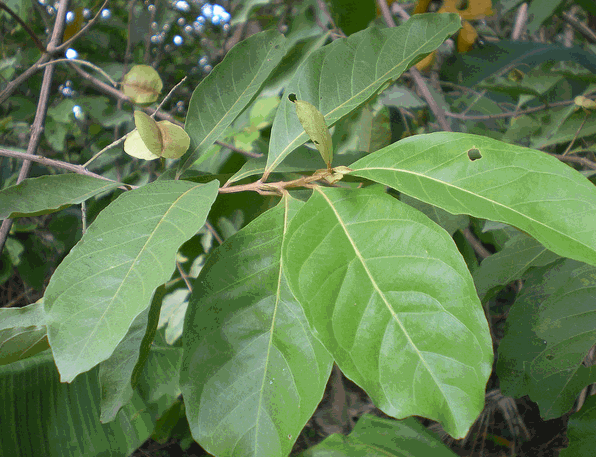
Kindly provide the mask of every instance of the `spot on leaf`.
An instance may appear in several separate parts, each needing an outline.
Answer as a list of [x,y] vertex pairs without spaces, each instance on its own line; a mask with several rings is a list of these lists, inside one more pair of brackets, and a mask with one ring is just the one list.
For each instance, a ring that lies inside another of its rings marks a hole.
[[479,150],[475,148],[472,148],[467,151],[468,157],[471,160],[469,161],[474,161],[482,158],[482,156]]

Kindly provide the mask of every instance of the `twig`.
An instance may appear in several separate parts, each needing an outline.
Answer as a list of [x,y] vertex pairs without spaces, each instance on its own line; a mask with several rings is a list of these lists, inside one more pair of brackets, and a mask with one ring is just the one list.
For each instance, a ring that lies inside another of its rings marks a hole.
[[[131,27],[133,16],[133,12],[134,4],[136,0],[130,0],[129,2],[128,9],[127,42],[124,56],[124,60],[122,70],[122,74],[125,75],[127,74],[129,61],[132,56],[130,51],[131,47]],[[114,140],[117,140],[120,136],[119,129],[120,131],[119,125],[114,126]],[[119,112],[122,108],[123,101],[118,98],[116,106],[116,111]]]
[[258,158],[263,157],[263,154],[251,152],[252,151],[246,151],[236,147],[234,145],[222,142],[218,140],[219,141],[215,141],[215,144],[226,148],[231,150],[232,151],[243,155],[250,158]]
[[[319,8],[327,17],[332,26],[334,31],[342,38],[346,38],[346,36],[344,32],[336,25],[330,13],[324,0],[317,0],[317,4]],[[317,25],[321,26],[320,24]]]
[[163,99],[158,106],[154,112],[151,116],[153,119],[156,116],[161,108],[169,98],[170,98],[177,88],[185,82],[187,78],[187,76],[185,76],[179,83],[175,85]]
[[94,161],[104,153],[108,150],[109,150],[118,145],[124,141],[125,141],[128,136],[128,134],[127,134],[120,138],[119,138],[107,146],[105,147],[97,153],[83,165],[84,168],[88,167],[90,163]]
[[571,149],[577,138],[580,132],[583,128],[590,114],[586,113],[584,119],[577,130],[576,131],[573,138],[562,155],[566,156]]
[[4,2],[0,1],[0,8],[7,12],[11,17],[20,24],[30,36],[34,42],[36,46],[42,53],[46,53],[46,49],[43,44],[31,29],[20,17],[7,6]]
[[530,114],[541,111],[545,109],[566,106],[576,103],[574,100],[567,100],[565,101],[553,102],[548,105],[541,105],[537,107],[529,108],[528,109],[489,115],[467,115],[460,113],[445,112],[445,115],[456,119],[467,120],[487,120],[500,119],[519,116],[525,114]]
[[[27,153],[31,155],[35,155],[42,136],[48,105],[54,68],[54,66],[50,66],[45,69],[35,116],[34,121],[31,127],[31,135],[27,149]],[[69,0],[62,0],[59,5],[55,23],[50,41],[50,45],[56,45],[62,37],[65,25],[65,18],[68,8]],[[0,228],[0,253],[2,251],[12,225],[12,219],[5,219]],[[31,165],[31,160],[24,160],[17,180],[17,184],[23,181],[28,176]]]
[[62,169],[79,174],[90,176],[110,182],[118,182],[87,170],[84,166],[47,158],[42,156],[19,152],[0,148],[0,156],[15,158],[17,159],[39,163],[43,165]]
[[572,15],[566,12],[562,12],[562,18],[569,24],[574,28],[588,40],[592,43],[596,43],[596,33],[593,31],[586,25],[578,20]]
[[[429,90],[427,85],[419,70],[415,67],[411,67],[409,72],[413,79],[416,86],[438,121],[441,128],[446,131],[452,131],[452,130],[445,116],[445,111],[437,104]],[[386,0],[377,0],[377,3],[382,13],[384,19],[388,27],[395,27],[396,25],[388,6]],[[404,17],[408,17],[404,9],[403,13],[405,13]]]
[[190,292],[192,293],[193,289],[191,284],[189,280],[189,277],[184,270],[182,266],[178,260],[176,260],[176,266],[179,272],[189,291]]
[[58,53],[63,51],[69,47],[73,42],[81,36],[91,27],[95,24],[99,18],[103,9],[108,4],[109,0],[105,0],[104,2],[94,17],[83,27],[74,35],[66,41],[52,50],[49,45],[48,48],[49,52]]
[[101,74],[115,87],[119,84],[111,78],[106,72],[99,67],[89,62],[84,60],[74,59],[63,58],[61,59],[57,59],[40,65],[39,67],[42,68],[48,65],[52,65],[56,63],[65,62],[74,63],[88,66],[92,68]]
[[557,154],[551,153],[547,153],[550,155],[558,159],[563,162],[572,163],[577,163],[592,169],[596,171],[596,163],[588,159],[583,157],[571,156],[565,156]]
[[463,235],[470,244],[478,256],[482,259],[489,257],[492,255],[482,244],[474,235],[468,226],[461,231]]
[[217,232],[213,226],[210,222],[206,220],[205,222],[205,226],[207,229],[213,236],[220,245],[223,244],[224,240],[222,238]]
[[40,65],[50,60],[51,56],[46,53],[41,56],[37,61],[21,74],[13,80],[9,82],[5,88],[0,94],[0,105],[4,103],[21,84],[32,76],[40,70]]
[[514,26],[511,37],[513,41],[518,41],[520,38],[525,28],[528,17],[528,3],[523,3],[519,8],[516,17]]

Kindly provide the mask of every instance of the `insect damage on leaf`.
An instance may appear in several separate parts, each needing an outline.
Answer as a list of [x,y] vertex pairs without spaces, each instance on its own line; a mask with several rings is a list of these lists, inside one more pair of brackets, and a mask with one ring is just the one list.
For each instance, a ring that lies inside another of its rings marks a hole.
[[306,101],[297,99],[296,94],[291,93],[287,98],[295,105],[298,118],[305,131],[318,150],[330,170],[333,157],[333,149],[331,136],[323,115],[314,105]]

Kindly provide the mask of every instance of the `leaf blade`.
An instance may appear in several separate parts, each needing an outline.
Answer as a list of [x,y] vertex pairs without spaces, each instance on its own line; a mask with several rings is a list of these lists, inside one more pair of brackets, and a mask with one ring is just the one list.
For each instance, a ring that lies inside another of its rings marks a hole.
[[[370,190],[318,189],[292,220],[284,248],[284,260],[291,289],[303,306],[313,331],[331,353],[344,373],[367,391],[377,406],[388,414],[401,418],[415,414],[440,420],[447,431],[455,436],[464,436],[484,405],[484,389],[492,362],[492,346],[486,321],[465,263],[448,234],[417,211],[374,188]],[[458,379],[451,379],[449,373],[458,373]]]
[[195,233],[204,223],[208,212],[217,195],[218,185],[217,181],[202,185],[178,181],[158,181],[122,195],[99,215],[80,241],[58,267],[47,288],[44,302],[48,316],[48,331],[50,344],[62,379],[68,382],[109,357],[125,335],[134,318],[147,307],[153,291],[170,277],[177,248]]
[[[529,149],[504,143],[490,138],[467,134],[442,132],[411,137],[389,146],[352,164],[352,174],[379,182],[425,202],[438,206],[453,214],[467,214],[477,217],[506,223],[527,232],[554,253],[596,265],[596,190],[590,181],[574,170],[548,155]],[[471,159],[468,154],[474,150],[479,151],[482,157],[478,159]]]

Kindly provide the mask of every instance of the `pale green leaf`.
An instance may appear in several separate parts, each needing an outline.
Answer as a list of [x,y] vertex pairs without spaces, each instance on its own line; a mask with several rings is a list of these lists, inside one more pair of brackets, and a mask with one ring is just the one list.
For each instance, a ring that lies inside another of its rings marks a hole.
[[[489,138],[467,134],[442,132],[411,137],[380,150],[352,164],[353,174],[384,184],[418,199],[442,208],[453,214],[467,214],[477,217],[506,223],[525,231],[554,253],[596,265],[596,190],[593,184],[579,173],[545,153],[505,143]],[[481,158],[474,159],[473,154],[480,154]]]
[[70,173],[64,174],[29,178],[16,185],[0,190],[0,219],[39,215],[55,212],[74,204],[82,203],[97,194],[114,189],[123,184],[80,174]]
[[365,190],[327,189],[316,188],[313,195],[291,221],[285,242],[283,260],[291,289],[304,308],[307,318],[316,335],[331,353],[346,376],[362,387],[371,397],[375,405],[389,415],[399,418],[418,415],[440,421],[447,432],[458,438],[464,436],[484,406],[484,390],[493,362],[492,345],[487,323],[469,272],[454,242],[446,232],[421,213],[383,192],[379,185]]
[[169,279],[175,265],[175,257],[178,247],[201,228],[217,195],[218,181],[203,185],[179,181],[158,181],[123,194],[99,215],[79,242],[57,268],[45,293],[45,307],[48,314],[49,340],[62,380],[69,382],[78,374],[86,371],[109,357],[126,334],[134,319],[148,306],[154,289]]
[[141,104],[147,104],[156,101],[163,88],[163,83],[158,73],[153,67],[146,65],[134,65],[131,69],[124,77],[122,83],[122,92],[136,103]]
[[287,196],[274,208],[263,214],[230,238],[212,253],[196,281],[187,311],[184,334],[184,360],[181,380],[189,424],[194,438],[209,452],[220,457],[241,455],[248,456],[286,457],[304,426],[321,400],[333,361],[323,346],[311,334],[302,309],[286,286],[281,259],[281,249],[289,221],[301,203]]
[[161,134],[162,144],[162,148],[161,157],[176,159],[182,156],[188,149],[190,145],[190,138],[184,129],[166,120],[157,123],[157,126]]
[[354,34],[346,39],[340,39],[312,53],[294,75],[284,93],[273,124],[267,166],[269,172],[273,171],[289,153],[309,139],[294,112],[294,107],[288,99],[288,94],[295,94],[299,100],[306,100],[313,104],[324,116],[326,124],[330,127],[343,117],[371,98],[385,84],[396,79],[410,66],[435,49],[449,36],[459,30],[461,22],[457,14],[423,14],[415,16],[399,27],[381,30],[373,27]]
[[285,37],[275,31],[266,31],[252,36],[233,47],[224,58],[196,88],[190,100],[185,126],[185,130],[191,138],[191,149],[180,161],[178,172],[180,174],[194,163],[222,134],[253,98],[269,75],[279,62],[285,53]]
[[296,95],[290,94],[290,100],[295,104],[297,116],[301,124],[311,140],[319,151],[324,162],[330,167],[333,159],[333,148],[331,136],[323,115],[316,107],[307,101],[294,99]]
[[133,157],[145,160],[154,160],[159,158],[159,155],[154,154],[146,145],[141,136],[138,130],[136,129],[129,133],[124,143],[124,151],[129,155]]

